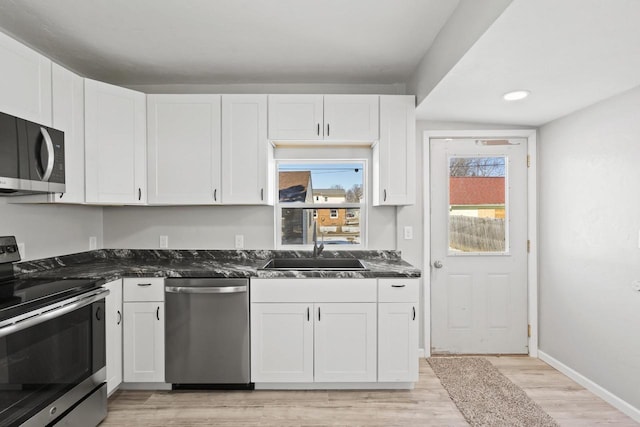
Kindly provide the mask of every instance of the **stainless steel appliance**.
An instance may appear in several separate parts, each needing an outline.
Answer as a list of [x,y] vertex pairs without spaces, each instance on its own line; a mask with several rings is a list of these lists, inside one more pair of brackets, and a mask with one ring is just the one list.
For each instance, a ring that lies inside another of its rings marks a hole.
[[105,340],[105,297],[109,292],[101,288],[103,281],[70,279],[64,280],[37,279],[13,275],[12,263],[20,260],[15,237],[0,237],[0,426],[42,426],[56,424],[62,425],[95,426],[106,417],[107,403],[106,395]]
[[172,383],[174,388],[254,388],[250,381],[249,334],[249,280],[242,278],[170,278],[165,280],[165,304],[166,310],[165,335],[165,378],[168,383]]
[[65,191],[65,171],[64,132],[6,114],[0,112],[0,195],[17,195]]

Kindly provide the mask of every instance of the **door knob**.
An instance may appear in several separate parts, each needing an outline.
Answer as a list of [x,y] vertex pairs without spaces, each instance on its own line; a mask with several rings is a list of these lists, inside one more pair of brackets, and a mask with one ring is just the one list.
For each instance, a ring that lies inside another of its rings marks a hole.
[[439,268],[438,269],[443,267],[443,265],[441,261],[438,260],[434,262],[433,265],[435,268]]

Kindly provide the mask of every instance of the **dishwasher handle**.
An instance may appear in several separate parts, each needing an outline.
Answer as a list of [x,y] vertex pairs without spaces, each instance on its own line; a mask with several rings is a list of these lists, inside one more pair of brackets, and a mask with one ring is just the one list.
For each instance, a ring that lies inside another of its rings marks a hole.
[[168,293],[198,294],[217,294],[238,293],[242,293],[247,292],[247,285],[237,286],[213,287],[200,287],[178,286],[166,286],[164,290]]

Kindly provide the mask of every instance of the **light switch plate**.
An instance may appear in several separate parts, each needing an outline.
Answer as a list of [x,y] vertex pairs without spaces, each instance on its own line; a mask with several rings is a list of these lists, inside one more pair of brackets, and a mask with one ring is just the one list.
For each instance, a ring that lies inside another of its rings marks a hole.
[[235,249],[243,249],[244,247],[244,236],[242,235],[235,235]]
[[97,247],[97,240],[96,236],[90,236],[89,239],[89,250],[95,250]]
[[404,238],[405,240],[409,240],[413,239],[413,230],[412,226],[405,226],[404,229]]
[[167,247],[168,249],[168,236],[164,235],[161,235],[159,239],[160,241],[160,248],[166,249]]

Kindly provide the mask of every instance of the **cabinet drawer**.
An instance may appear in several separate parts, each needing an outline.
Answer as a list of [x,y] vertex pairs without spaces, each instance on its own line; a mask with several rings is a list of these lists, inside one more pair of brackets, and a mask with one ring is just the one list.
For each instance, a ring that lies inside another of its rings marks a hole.
[[292,302],[310,303],[331,302],[345,303],[350,302],[376,302],[377,298],[376,291],[376,279],[318,279],[314,278],[298,279],[251,279],[251,290],[250,299],[252,303],[259,302],[273,302],[277,303]]
[[164,301],[164,278],[123,278],[123,298],[125,302],[138,301]]
[[413,279],[399,278],[397,279],[379,279],[378,284],[378,302],[419,302],[419,279]]

